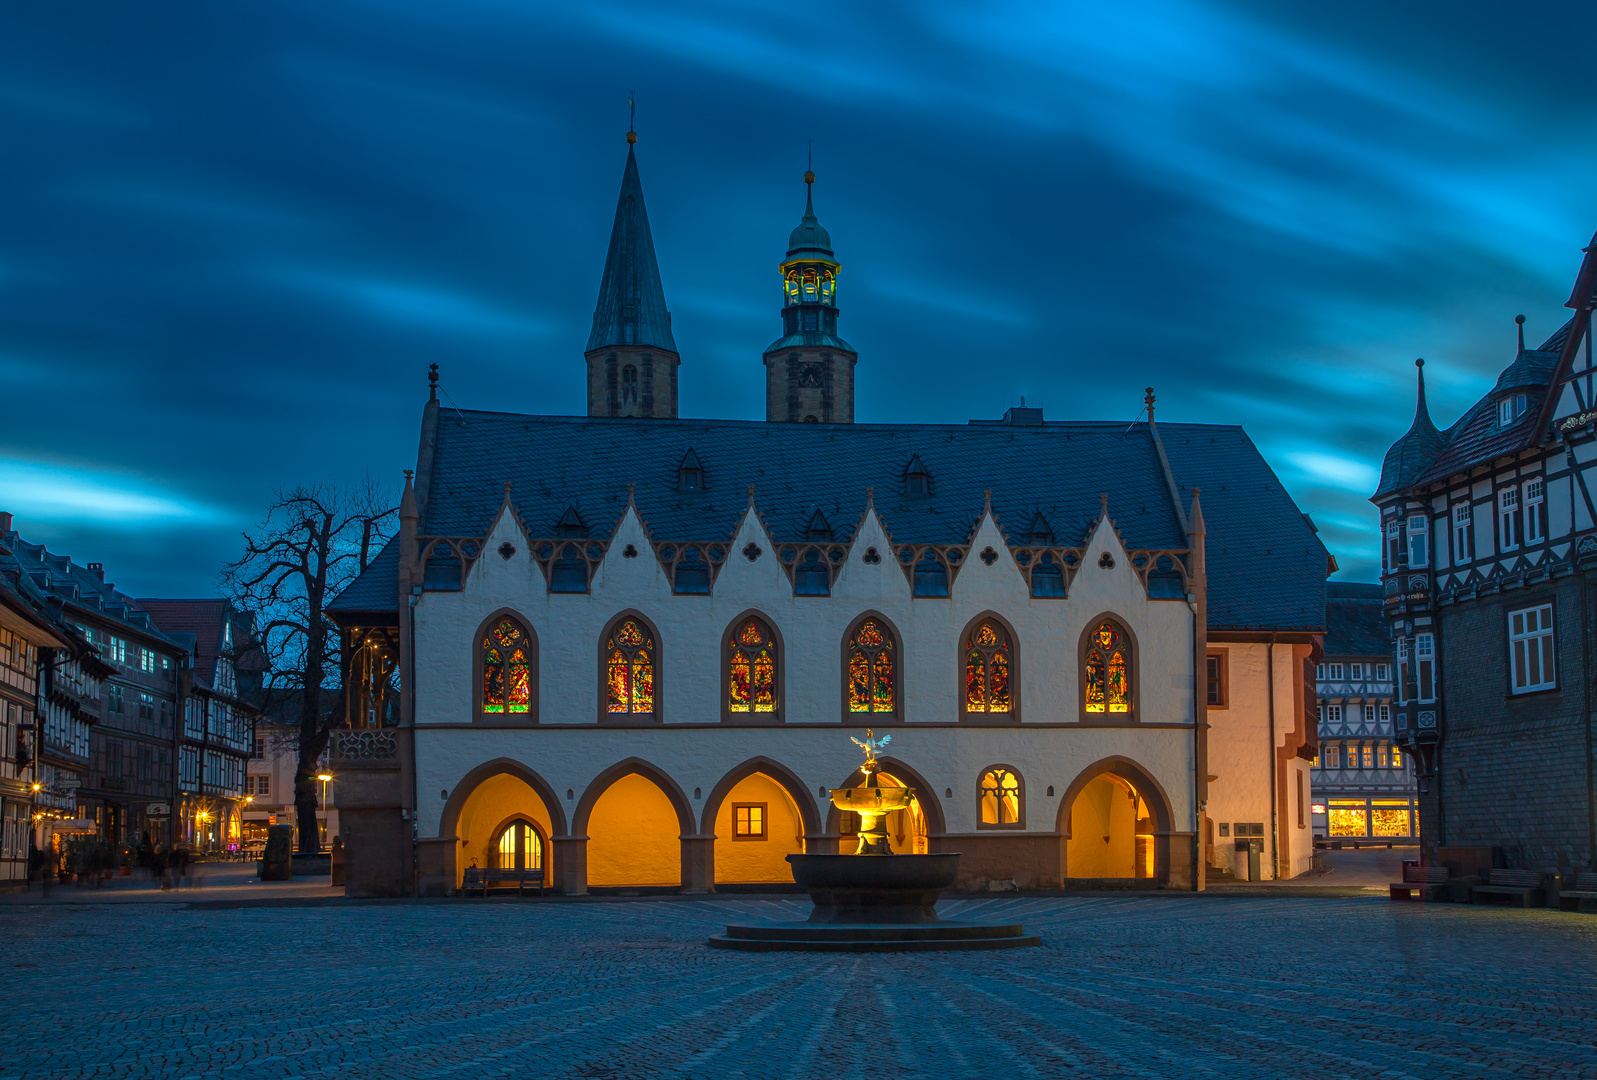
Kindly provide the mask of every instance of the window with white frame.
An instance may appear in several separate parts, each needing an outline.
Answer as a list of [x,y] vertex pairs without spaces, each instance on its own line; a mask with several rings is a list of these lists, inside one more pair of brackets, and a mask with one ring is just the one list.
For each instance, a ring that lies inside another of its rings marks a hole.
[[1525,533],[1524,538],[1526,544],[1537,543],[1545,539],[1546,531],[1545,500],[1544,495],[1545,488],[1543,479],[1537,478],[1526,482],[1523,487]]
[[1513,693],[1522,693],[1554,688],[1556,684],[1554,661],[1554,635],[1551,604],[1512,612],[1509,616],[1509,627],[1511,682]]
[[1325,755],[1326,767],[1329,769],[1340,769],[1340,747],[1336,744],[1328,744],[1325,749]]
[[1499,401],[1499,421],[1501,426],[1508,426],[1525,413],[1528,407],[1528,396],[1524,394],[1517,394],[1505,397]]
[[1395,688],[1397,700],[1400,704],[1407,703],[1411,682],[1410,648],[1407,638],[1400,638],[1397,644],[1397,678]]
[[1420,517],[1411,517],[1408,521],[1408,543],[1409,567],[1424,567],[1428,565],[1428,542],[1427,519]]
[[1334,724],[1338,724],[1342,723],[1344,715],[1344,707],[1339,704],[1331,704],[1327,706],[1327,717],[1330,722]]
[[1339,663],[1332,663],[1327,665],[1327,670],[1328,678],[1332,681],[1341,681],[1344,677],[1344,665]]
[[1379,722],[1383,725],[1390,725],[1390,706],[1385,704],[1379,705]]
[[1386,570],[1396,570],[1400,564],[1402,552],[1399,521],[1395,518],[1386,522],[1386,544],[1382,551]]
[[1436,701],[1436,692],[1434,638],[1433,634],[1418,634],[1415,638],[1415,675],[1418,700],[1423,703]]
[[1378,681],[1386,681],[1389,677],[1389,669],[1387,664],[1382,663],[1375,665],[1375,674],[1374,678]]
[[1499,491],[1499,549],[1505,551],[1516,549],[1521,541],[1521,524],[1519,510],[1518,488],[1508,487]]
[[1324,681],[1326,677],[1326,665],[1322,664],[1318,664],[1316,670],[1316,678],[1320,681]]
[[1373,723],[1375,720],[1375,706],[1371,705],[1364,705],[1363,710],[1365,723]]
[[1362,681],[1364,677],[1364,665],[1356,663],[1349,665],[1349,679],[1353,681]]
[[1472,508],[1470,503],[1465,502],[1455,505],[1453,509],[1453,562],[1462,563],[1470,561],[1473,555]]

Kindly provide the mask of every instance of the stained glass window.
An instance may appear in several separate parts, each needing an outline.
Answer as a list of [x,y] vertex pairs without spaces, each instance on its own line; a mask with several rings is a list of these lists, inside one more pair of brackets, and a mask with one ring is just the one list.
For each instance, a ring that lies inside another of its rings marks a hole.
[[1011,686],[1012,653],[1008,635],[998,624],[989,620],[979,624],[965,642],[965,712],[970,713],[1010,713],[1012,709]]
[[531,638],[513,619],[507,617],[499,620],[490,628],[481,643],[483,678],[481,704],[483,714],[504,714],[525,715],[530,712],[531,688]]
[[770,714],[776,712],[777,690],[777,646],[773,632],[760,619],[750,618],[737,627],[730,640],[728,674],[728,710],[734,714]]
[[1020,790],[1018,777],[1007,768],[996,767],[985,772],[981,781],[981,823],[991,825],[1010,825],[1019,823]]
[[646,628],[636,619],[628,618],[621,621],[612,631],[606,643],[607,711],[612,714],[645,714],[653,712],[655,695],[654,644]]
[[847,648],[847,668],[849,709],[851,713],[895,713],[894,658],[894,643],[890,631],[878,619],[868,618],[860,623],[849,640]]
[[542,842],[538,832],[525,822],[517,821],[507,826],[500,834],[495,847],[498,869],[534,870],[542,869]]
[[1115,623],[1105,620],[1094,629],[1089,639],[1085,662],[1084,697],[1085,711],[1089,713],[1126,714],[1130,712],[1130,647],[1125,635]]

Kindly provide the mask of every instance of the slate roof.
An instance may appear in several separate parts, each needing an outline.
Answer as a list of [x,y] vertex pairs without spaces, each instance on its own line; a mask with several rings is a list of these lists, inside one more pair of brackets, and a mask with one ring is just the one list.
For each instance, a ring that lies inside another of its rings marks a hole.
[[1380,584],[1339,582],[1327,582],[1326,625],[1323,654],[1328,657],[1387,656],[1392,652],[1389,627],[1382,615],[1382,592]]
[[645,345],[676,352],[643,195],[634,150],[630,145],[587,351],[625,344]]
[[34,587],[64,604],[70,603],[94,612],[103,619],[123,626],[149,639],[182,648],[182,644],[161,633],[154,621],[137,601],[117,590],[105,581],[103,571],[93,571],[77,564],[68,556],[52,554],[42,545],[29,544],[15,529],[7,533],[0,533],[0,546],[9,551],[20,571],[28,576]]
[[[502,504],[506,480],[523,526],[532,537],[549,537],[568,507],[575,505],[597,538],[607,537],[625,510],[630,484],[642,519],[656,541],[728,541],[743,518],[753,484],[755,505],[775,542],[800,542],[818,509],[843,541],[851,538],[866,509],[866,490],[873,487],[876,511],[896,543],[966,544],[983,510],[987,488],[1000,526],[1011,544],[1023,545],[1032,522],[1042,513],[1062,546],[1081,544],[1099,514],[1101,493],[1108,493],[1110,515],[1130,548],[1185,548],[1186,542],[1145,424],[1072,422],[1016,427],[994,422],[968,425],[836,425],[710,420],[642,420],[441,411],[421,535],[485,536]],[[1202,487],[1209,546],[1210,624],[1213,629],[1317,630],[1323,627],[1327,551],[1261,455],[1240,427],[1164,423],[1160,428],[1178,485]],[[397,552],[392,544],[332,606],[333,610],[394,610]],[[931,495],[915,498],[904,493],[904,467],[917,453],[931,475]],[[704,468],[704,492],[678,491],[678,465],[691,448]]]
[[195,675],[208,686],[214,686],[216,664],[222,650],[224,625],[230,610],[230,602],[220,599],[141,599],[137,601],[150,615],[161,632],[175,639],[193,639]]
[[1445,444],[1445,438],[1435,426],[1429,415],[1425,395],[1423,372],[1423,361],[1417,361],[1417,400],[1415,416],[1410,428],[1405,435],[1392,445],[1383,459],[1382,470],[1376,497],[1409,485],[1418,474],[1432,462]]
[[394,612],[397,604],[397,573],[400,549],[397,538],[392,538],[381,550],[360,576],[323,608],[331,612]]

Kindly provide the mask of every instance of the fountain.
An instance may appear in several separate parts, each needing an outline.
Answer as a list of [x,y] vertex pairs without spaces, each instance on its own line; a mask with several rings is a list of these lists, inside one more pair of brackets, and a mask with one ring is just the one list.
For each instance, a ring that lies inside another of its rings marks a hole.
[[832,804],[841,811],[858,813],[860,820],[856,850],[850,854],[788,854],[795,881],[808,892],[814,907],[807,921],[769,922],[728,926],[726,934],[711,936],[710,946],[745,951],[878,951],[1009,948],[1040,944],[1040,937],[1025,935],[1021,924],[940,919],[935,906],[943,891],[955,882],[960,853],[897,854],[892,851],[886,821],[889,813],[909,809],[915,800],[914,788],[880,786],[877,754],[892,738],[867,731],[865,740],[850,738],[865,754],[862,786],[829,790]]

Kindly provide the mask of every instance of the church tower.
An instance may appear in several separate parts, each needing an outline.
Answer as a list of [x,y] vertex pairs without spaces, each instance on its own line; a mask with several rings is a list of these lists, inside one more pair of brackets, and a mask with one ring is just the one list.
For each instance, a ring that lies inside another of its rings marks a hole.
[[808,170],[803,177],[808,189],[804,217],[791,234],[786,259],[780,264],[783,286],[783,335],[763,353],[767,372],[767,420],[785,422],[853,423],[854,417],[854,369],[858,354],[836,334],[838,311],[836,304],[839,264],[834,257],[828,232],[819,224],[813,209],[812,187],[815,174]]
[[626,137],[629,147],[610,243],[585,356],[588,368],[588,416],[603,417],[677,418],[678,412],[678,369],[680,358],[675,345],[648,222],[635,154],[636,132],[629,130]]

